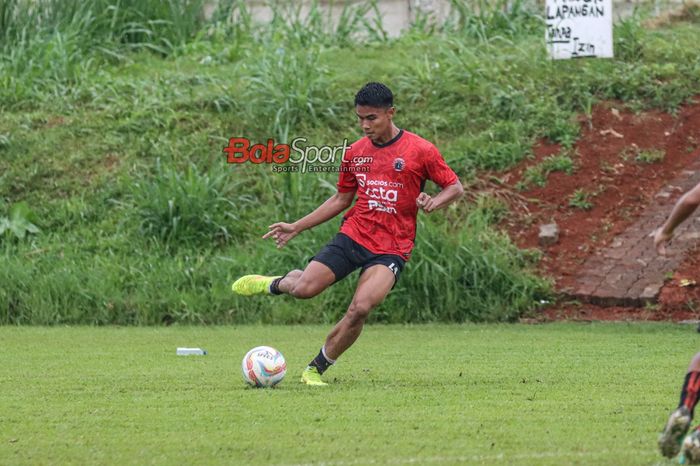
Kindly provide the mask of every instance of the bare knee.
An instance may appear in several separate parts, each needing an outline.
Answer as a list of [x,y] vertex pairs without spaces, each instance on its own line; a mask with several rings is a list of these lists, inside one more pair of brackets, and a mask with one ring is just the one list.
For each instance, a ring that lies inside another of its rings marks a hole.
[[303,270],[296,269],[287,273],[280,284],[288,294],[296,298],[305,299],[315,296],[318,292],[314,293],[313,290],[308,281],[303,282],[299,280],[303,273]]
[[350,305],[346,313],[346,317],[351,325],[363,325],[365,321],[369,315],[373,307],[372,305],[364,301],[353,301]]
[[300,281],[295,282],[289,293],[292,296],[299,299],[308,299],[313,297],[319,294],[323,290],[315,284],[308,281]]

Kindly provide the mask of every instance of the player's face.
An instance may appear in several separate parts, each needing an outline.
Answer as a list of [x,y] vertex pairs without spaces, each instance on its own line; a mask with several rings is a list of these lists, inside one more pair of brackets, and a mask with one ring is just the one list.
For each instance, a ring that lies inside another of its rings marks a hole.
[[392,127],[392,120],[395,109],[394,107],[386,108],[382,108],[358,105],[356,108],[356,113],[362,130],[367,137],[374,142],[381,144],[387,142],[391,139]]

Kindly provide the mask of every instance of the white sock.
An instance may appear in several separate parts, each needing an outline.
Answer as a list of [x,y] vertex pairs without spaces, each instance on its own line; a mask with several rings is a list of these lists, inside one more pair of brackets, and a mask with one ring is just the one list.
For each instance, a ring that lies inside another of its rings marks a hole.
[[329,363],[334,364],[335,364],[336,360],[334,360],[329,357],[328,356],[326,352],[325,345],[324,345],[321,350],[324,357]]

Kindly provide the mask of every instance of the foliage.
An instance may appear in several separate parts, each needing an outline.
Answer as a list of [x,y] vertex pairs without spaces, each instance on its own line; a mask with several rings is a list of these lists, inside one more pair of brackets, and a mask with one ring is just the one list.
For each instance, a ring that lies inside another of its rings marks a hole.
[[27,234],[36,234],[40,232],[39,228],[35,225],[36,221],[36,217],[25,202],[19,202],[12,206],[10,209],[8,218],[0,216],[0,239],[4,237],[7,238],[13,237],[19,240],[24,239]]
[[153,177],[136,181],[129,188],[132,194],[134,206],[133,212],[140,218],[140,230],[146,236],[161,240],[167,244],[177,243],[200,244],[207,242],[228,241],[236,231],[231,228],[240,229],[239,218],[236,214],[236,206],[232,200],[236,187],[226,172],[210,170],[202,174],[195,165],[190,165],[183,170],[165,167],[158,160]]
[[583,210],[589,210],[594,206],[590,200],[591,194],[582,189],[578,189],[570,196],[568,205],[571,207],[576,208]]
[[[570,173],[574,166],[573,149],[579,133],[578,114],[588,115],[600,99],[622,100],[632,109],[651,107],[673,110],[700,90],[699,28],[682,20],[660,29],[645,28],[637,15],[616,26],[618,57],[610,60],[551,61],[547,56],[535,1],[480,3],[477,9],[455,0],[449,20],[441,25],[426,17],[402,35],[390,37],[377,17],[377,1],[343,6],[337,22],[316,2],[305,12],[290,2],[271,2],[272,19],[261,25],[242,0],[221,1],[210,18],[203,14],[206,1],[68,0],[0,1],[0,213],[24,201],[37,216],[4,220],[0,268],[0,323],[87,324],[227,323],[293,323],[332,322],[345,311],[356,277],[350,277],[316,298],[300,303],[289,298],[241,298],[230,295],[230,282],[244,272],[277,273],[300,267],[337,231],[338,219],[298,236],[282,251],[259,239],[272,222],[299,220],[335,191],[335,174],[274,173],[266,165],[226,164],[223,149],[230,137],[248,137],[254,142],[287,142],[301,135],[312,145],[338,145],[358,138],[352,105],[354,93],[367,81],[385,81],[395,92],[398,124],[434,142],[463,180],[482,170],[506,170],[531,155],[532,143],[542,138],[562,145],[562,154],[547,159],[526,175],[527,183],[543,183],[554,169]],[[507,321],[533,309],[551,290],[534,272],[535,256],[516,249],[493,221],[504,208],[484,199],[474,206],[465,202],[420,219],[415,252],[394,292],[373,316],[373,321]],[[28,225],[41,226],[40,235]]]
[[537,164],[527,168],[523,174],[523,178],[518,184],[518,189],[526,189],[533,184],[540,187],[545,185],[549,174],[553,172],[563,172],[570,176],[574,169],[574,163],[572,158],[567,154],[560,154],[547,157]]
[[638,162],[649,164],[656,163],[662,161],[666,155],[664,150],[658,149],[651,149],[647,150],[640,150],[634,159]]
[[632,160],[638,163],[647,164],[651,164],[659,162],[664,159],[666,154],[663,149],[642,149],[635,144],[626,147],[620,152],[620,156],[624,161]]

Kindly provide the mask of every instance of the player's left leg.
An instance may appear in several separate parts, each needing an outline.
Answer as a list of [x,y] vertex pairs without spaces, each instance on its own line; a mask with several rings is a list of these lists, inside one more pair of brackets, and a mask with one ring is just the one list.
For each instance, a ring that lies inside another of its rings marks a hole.
[[244,296],[250,296],[258,294],[274,294],[270,287],[277,279],[278,283],[282,279],[295,279],[302,275],[302,270],[293,270],[282,276],[270,276],[255,274],[243,276],[234,281],[231,287],[234,293]]
[[302,375],[302,382],[311,385],[326,385],[320,377],[326,369],[356,341],[360,334],[364,324],[372,309],[381,303],[391,290],[396,280],[395,272],[386,265],[377,264],[367,268],[360,277],[353,299],[344,316],[335,326],[328,335],[324,345],[319,354],[309,365]]
[[[695,431],[683,442],[684,438],[690,426],[694,414],[694,410],[699,400],[700,390],[700,353],[697,353],[692,359],[685,377],[681,392],[679,405],[676,410],[671,413],[665,427],[658,440],[659,449],[664,456],[671,458],[678,454],[681,449],[681,443],[683,443],[684,457],[691,462],[687,464],[700,464],[700,434]],[[693,436],[697,437],[695,441],[690,441]]]
[[[324,246],[309,262],[304,270],[293,270],[281,276],[245,275],[236,280],[232,285],[232,291],[237,294],[245,296],[260,294],[270,294],[274,295],[285,294],[301,299],[306,299],[314,297],[336,282],[342,279],[362,264],[363,260],[356,263],[351,257],[357,248],[363,248],[342,233],[339,233]],[[367,254],[372,259],[371,252],[359,250],[362,255],[358,259],[363,259]],[[381,260],[383,256],[375,256]]]

